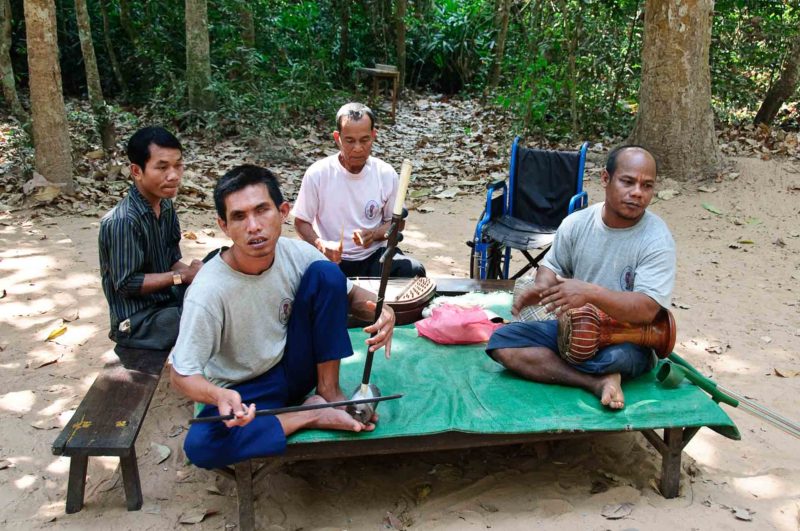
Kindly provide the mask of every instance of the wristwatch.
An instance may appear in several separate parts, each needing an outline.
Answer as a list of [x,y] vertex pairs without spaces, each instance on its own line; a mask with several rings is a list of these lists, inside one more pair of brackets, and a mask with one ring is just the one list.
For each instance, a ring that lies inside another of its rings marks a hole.
[[178,272],[174,272],[172,273],[173,281],[173,285],[181,285],[182,283],[182,278],[180,273]]

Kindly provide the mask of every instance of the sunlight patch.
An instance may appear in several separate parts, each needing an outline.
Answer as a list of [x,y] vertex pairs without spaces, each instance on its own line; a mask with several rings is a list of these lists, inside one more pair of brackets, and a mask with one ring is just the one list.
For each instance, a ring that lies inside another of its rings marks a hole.
[[20,413],[26,413],[30,411],[35,403],[36,399],[34,392],[30,390],[26,390],[22,391],[19,391],[7,393],[4,395],[0,396],[0,409],[11,412]]

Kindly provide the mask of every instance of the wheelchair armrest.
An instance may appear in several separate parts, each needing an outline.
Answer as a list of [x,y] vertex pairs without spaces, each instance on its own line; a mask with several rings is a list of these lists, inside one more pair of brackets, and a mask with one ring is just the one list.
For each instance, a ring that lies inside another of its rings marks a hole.
[[498,187],[502,185],[505,185],[505,180],[499,180],[494,182],[488,183],[486,184],[487,190],[493,190]]
[[585,209],[588,205],[588,196],[587,192],[583,191],[571,197],[568,210],[568,215],[578,210]]

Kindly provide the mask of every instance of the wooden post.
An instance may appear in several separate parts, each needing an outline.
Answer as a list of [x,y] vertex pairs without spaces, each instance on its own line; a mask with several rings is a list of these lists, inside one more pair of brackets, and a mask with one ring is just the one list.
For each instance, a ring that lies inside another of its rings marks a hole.
[[78,512],[83,508],[87,468],[88,464],[88,456],[84,455],[72,456],[70,459],[70,464],[66,505],[66,514],[72,514]]
[[136,455],[134,446],[132,447],[129,455],[120,457],[121,469],[122,469],[123,483],[128,511],[134,511],[138,510],[142,507],[143,501],[140,479]]
[[668,499],[677,497],[679,492],[681,465],[681,456],[684,445],[682,428],[664,428],[664,434],[665,450],[662,454],[662,475],[660,484],[661,494]]
[[256,531],[255,520],[252,473],[252,464],[251,459],[235,464],[239,520],[239,529],[242,531]]

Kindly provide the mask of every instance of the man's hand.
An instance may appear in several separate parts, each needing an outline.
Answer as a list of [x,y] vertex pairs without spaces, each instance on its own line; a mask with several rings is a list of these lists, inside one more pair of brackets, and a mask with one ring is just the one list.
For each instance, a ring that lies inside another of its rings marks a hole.
[[181,272],[180,271],[182,283],[187,284],[191,284],[197,274],[203,265],[203,261],[195,259]]
[[534,283],[523,292],[520,295],[513,303],[511,311],[514,316],[518,316],[520,311],[527,306],[541,304],[542,292],[547,288]]
[[569,309],[581,307],[593,301],[593,295],[596,289],[594,285],[589,283],[573,279],[566,279],[556,276],[557,284],[543,290],[541,294],[541,303],[550,312],[560,315]]
[[[371,337],[366,340],[370,352],[374,352],[383,347],[385,348],[385,355],[387,359],[390,358],[391,350],[391,343],[395,321],[395,315],[393,309],[384,303],[381,314],[377,321],[371,325],[364,328],[364,332],[370,334],[377,332],[375,336]],[[372,310],[373,314],[377,304],[373,301],[367,301],[366,306],[368,310]]]
[[317,249],[325,255],[330,261],[338,264],[342,261],[343,241],[329,241],[318,239],[316,243]]
[[234,414],[236,418],[223,422],[229,428],[236,426],[244,426],[251,422],[255,417],[255,403],[247,407],[241,402],[241,397],[237,391],[231,389],[219,388],[216,405],[220,415]]
[[357,245],[365,248],[369,247],[372,243],[376,241],[375,232],[374,230],[364,229],[359,229],[354,231],[352,236],[353,242]]

